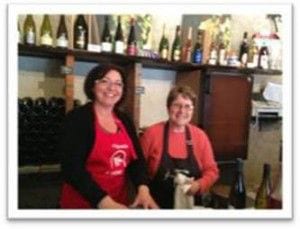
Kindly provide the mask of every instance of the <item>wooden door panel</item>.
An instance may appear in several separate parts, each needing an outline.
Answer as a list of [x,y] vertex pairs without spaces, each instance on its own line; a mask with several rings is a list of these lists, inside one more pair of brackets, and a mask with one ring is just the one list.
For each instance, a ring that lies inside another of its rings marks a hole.
[[212,73],[208,77],[209,82],[205,92],[204,104],[203,127],[211,140],[215,155],[217,159],[232,159],[237,157],[246,158],[247,154],[248,135],[251,107],[252,77],[238,74]]

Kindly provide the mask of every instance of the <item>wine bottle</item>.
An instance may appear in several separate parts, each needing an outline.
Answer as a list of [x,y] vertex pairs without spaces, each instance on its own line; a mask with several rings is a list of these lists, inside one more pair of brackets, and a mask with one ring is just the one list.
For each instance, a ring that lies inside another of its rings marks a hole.
[[164,23],[163,28],[163,32],[159,45],[159,54],[161,58],[166,60],[168,59],[169,51],[169,44],[168,40],[166,36],[166,28]]
[[193,58],[192,62],[197,64],[201,64],[202,61],[203,51],[202,39],[203,39],[201,30],[198,30],[197,36],[197,40],[194,47],[193,54]]
[[265,43],[266,42],[263,42],[259,52],[258,67],[259,68],[264,69],[268,69],[269,67],[269,52],[268,48]]
[[28,15],[27,15],[23,26],[24,40],[24,44],[27,45],[35,45],[36,43],[36,28],[35,23],[31,14],[30,14]]
[[105,21],[104,28],[102,34],[102,43],[101,41],[102,51],[105,52],[111,52],[112,50],[112,37],[110,31],[109,21],[109,17],[107,16],[105,16]]
[[259,54],[259,50],[257,45],[255,41],[255,35],[253,35],[252,38],[249,49],[249,53],[248,62],[251,63],[252,67],[258,67]]
[[271,187],[271,183],[270,176],[271,168],[270,164],[265,163],[263,167],[263,175],[262,180],[256,195],[255,202],[255,208],[260,209],[265,209],[269,207],[270,197]]
[[179,25],[176,28],[175,38],[173,43],[172,48],[171,60],[174,61],[180,61],[181,53],[181,29]]
[[78,15],[74,25],[74,48],[79,49],[87,49],[88,39],[88,28],[83,15]]
[[188,34],[187,39],[184,45],[183,44],[182,52],[182,56],[181,58],[182,62],[187,62],[187,63],[191,62],[191,58],[192,42],[192,27],[189,27],[188,30]]
[[115,36],[114,47],[114,52],[120,54],[124,54],[124,39],[122,27],[121,20],[121,16],[118,16],[118,22]]
[[61,14],[59,24],[56,37],[57,45],[57,47],[64,48],[68,48],[68,41],[69,43],[68,36],[68,32],[66,26],[65,20],[65,16]]
[[241,43],[240,47],[239,60],[241,64],[242,67],[245,67],[247,63],[248,59],[248,57],[249,47],[247,38],[248,34],[249,33],[245,32],[244,31],[243,40]]
[[137,44],[135,28],[135,22],[134,18],[131,18],[130,25],[130,30],[128,38],[127,47],[127,55],[137,55]]
[[237,158],[236,163],[236,173],[233,181],[231,187],[229,199],[229,208],[242,209],[246,207],[246,191],[244,182],[243,167],[243,161],[241,158]]
[[218,55],[216,46],[215,42],[212,42],[211,44],[209,57],[208,64],[212,65],[216,65],[217,63]]
[[226,65],[227,62],[226,57],[226,51],[225,46],[223,41],[221,41],[219,45],[218,56],[218,65]]
[[53,40],[52,27],[50,21],[49,15],[48,14],[44,15],[44,16],[40,32],[40,44],[43,46],[52,47],[53,45]]

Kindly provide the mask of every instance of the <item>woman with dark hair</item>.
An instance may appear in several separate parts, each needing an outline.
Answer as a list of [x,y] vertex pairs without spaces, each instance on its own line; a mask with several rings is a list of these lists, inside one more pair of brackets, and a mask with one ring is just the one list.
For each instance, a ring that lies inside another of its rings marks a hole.
[[[149,181],[148,179],[145,161],[143,155],[132,120],[118,109],[119,103],[123,100],[125,93],[125,75],[123,71],[120,67],[113,65],[107,65],[105,66],[97,66],[90,71],[87,76],[84,85],[84,89],[86,96],[92,101],[68,113],[66,119],[61,141],[60,148],[62,156],[62,170],[64,181],[60,201],[61,208],[105,208],[116,209],[132,207],[153,208],[158,208],[150,194],[147,185]],[[133,203],[129,203],[128,188],[129,178],[136,188],[136,195]]]
[[[149,185],[153,198],[161,208],[174,208],[174,195],[175,191],[174,178],[177,172],[183,173],[188,178],[186,194],[190,196],[201,197],[201,194],[207,192],[217,179],[219,172],[215,161],[210,142],[204,131],[190,123],[193,113],[196,100],[196,95],[188,86],[175,86],[169,93],[167,100],[167,109],[169,117],[167,121],[163,121],[152,125],[145,131],[140,140],[142,146],[151,180]],[[201,198],[195,198],[197,205]]]

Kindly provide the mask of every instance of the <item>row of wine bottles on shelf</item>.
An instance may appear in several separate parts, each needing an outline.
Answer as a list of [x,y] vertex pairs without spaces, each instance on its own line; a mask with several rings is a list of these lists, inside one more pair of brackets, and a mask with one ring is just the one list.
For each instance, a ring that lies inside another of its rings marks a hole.
[[[259,209],[282,209],[281,177],[282,173],[281,172],[281,163],[280,161],[279,171],[273,186],[271,180],[271,165],[266,162],[263,166],[263,173],[260,185],[256,193],[254,204],[254,208]],[[239,157],[236,161],[236,167],[237,165],[235,177],[232,183],[230,192],[229,201],[229,208],[241,209],[246,208],[246,198],[247,198],[245,185],[243,171],[243,161]]]
[[[105,15],[105,20],[104,27],[102,31],[101,44],[98,51],[108,52],[112,52],[120,54],[134,55],[138,55],[137,38],[135,24],[136,23],[134,18],[131,18],[128,38],[127,39],[127,45],[125,48],[125,39],[123,33],[121,18],[119,15],[116,30],[114,38],[111,33],[109,17]],[[49,15],[44,15],[44,16],[40,30],[40,42],[39,42],[41,46],[52,47],[68,48],[72,45],[69,44],[69,36],[68,29],[66,25],[65,16],[61,14],[58,28],[56,34],[56,46],[54,43],[54,38],[52,26],[50,20]],[[76,19],[73,26],[73,48],[87,50],[88,46],[89,29],[83,14],[79,14]],[[26,45],[37,45],[36,36],[37,31],[34,20],[32,15],[30,14],[26,16],[25,21],[23,27],[23,32],[21,33],[19,24],[18,26],[19,34],[19,43],[22,43]]]
[[[48,99],[41,97],[34,99],[30,97],[18,98],[18,134],[19,156],[19,165],[31,165],[54,164],[59,162],[59,154],[57,148],[58,140],[61,130],[63,120],[65,116],[65,99],[57,97],[52,97]],[[74,100],[74,107],[80,106],[79,100]]]

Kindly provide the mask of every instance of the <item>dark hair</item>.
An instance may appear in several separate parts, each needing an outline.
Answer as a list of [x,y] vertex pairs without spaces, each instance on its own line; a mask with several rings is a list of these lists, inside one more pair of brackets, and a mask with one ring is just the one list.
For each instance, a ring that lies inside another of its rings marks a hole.
[[196,95],[194,91],[188,86],[184,86],[178,85],[180,86],[174,86],[169,93],[167,99],[167,108],[171,108],[170,107],[175,99],[180,95],[185,98],[187,98],[191,100],[194,106],[196,103]]
[[94,101],[95,97],[94,92],[93,94],[93,89],[95,85],[95,81],[100,79],[104,78],[107,73],[112,70],[116,71],[119,73],[120,73],[122,81],[124,85],[123,89],[123,93],[120,99],[117,104],[118,105],[124,100],[126,92],[126,79],[124,70],[120,67],[112,64],[108,64],[106,65],[98,65],[92,69],[90,71],[86,77],[84,84],[84,91],[88,99]]

